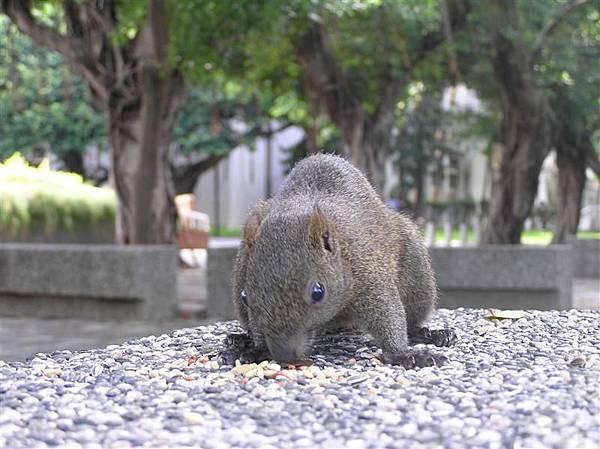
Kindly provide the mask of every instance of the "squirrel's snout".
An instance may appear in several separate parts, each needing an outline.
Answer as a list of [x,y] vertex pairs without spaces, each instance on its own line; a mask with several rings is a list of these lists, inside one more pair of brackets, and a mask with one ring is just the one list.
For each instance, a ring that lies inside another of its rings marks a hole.
[[304,339],[300,337],[288,338],[275,339],[267,338],[267,344],[270,352],[274,359],[281,362],[294,362],[302,359],[305,351]]

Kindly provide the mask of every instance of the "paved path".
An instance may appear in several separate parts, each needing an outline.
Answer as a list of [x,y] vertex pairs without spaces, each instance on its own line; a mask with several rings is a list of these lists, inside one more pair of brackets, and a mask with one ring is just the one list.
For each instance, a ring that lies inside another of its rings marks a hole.
[[50,352],[63,349],[78,350],[104,347],[111,344],[119,344],[127,340],[153,335],[157,336],[178,329],[206,324],[215,321],[207,318],[177,319],[155,323],[130,321],[118,322],[101,322],[81,320],[50,320],[19,318],[0,318],[0,360],[24,360],[39,352]]
[[439,310],[433,324],[437,327],[454,326],[459,340],[453,348],[434,348],[449,359],[444,366],[410,370],[380,363],[378,348],[364,336],[348,334],[317,339],[311,368],[293,369],[270,363],[259,369],[255,366],[227,367],[219,356],[226,333],[240,329],[233,322],[190,329],[79,353],[64,350],[50,356],[41,354],[27,363],[0,361],[0,448],[86,447],[119,448],[136,447],[273,448],[560,448],[597,449],[600,445],[600,430],[597,419],[600,413],[600,312],[528,312],[520,320],[491,322],[484,319],[484,310]]

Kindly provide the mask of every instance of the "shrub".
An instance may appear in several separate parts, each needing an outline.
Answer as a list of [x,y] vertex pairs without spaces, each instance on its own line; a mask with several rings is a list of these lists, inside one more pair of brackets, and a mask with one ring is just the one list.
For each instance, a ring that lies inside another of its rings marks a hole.
[[47,160],[37,167],[31,166],[19,153],[15,153],[0,165],[0,233],[14,237],[18,235],[26,235],[33,231],[52,233],[59,230],[70,231],[80,227],[114,223],[116,200],[114,192],[107,188],[99,188],[85,183],[82,177],[73,173],[51,171]]

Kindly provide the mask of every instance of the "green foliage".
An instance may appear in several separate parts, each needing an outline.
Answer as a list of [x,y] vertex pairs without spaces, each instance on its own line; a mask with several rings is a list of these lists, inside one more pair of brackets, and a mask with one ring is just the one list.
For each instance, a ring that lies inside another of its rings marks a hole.
[[81,152],[89,143],[103,143],[107,140],[104,119],[91,104],[86,87],[77,75],[70,70],[59,54],[36,45],[26,36],[19,32],[6,16],[0,16],[0,30],[6,50],[0,53],[0,160],[13,152],[15,148],[25,152],[29,152],[40,145],[48,145],[60,155],[70,151]]
[[[240,84],[231,81],[225,84],[222,89],[196,87],[192,89],[177,120],[174,132],[174,136],[180,153],[185,154],[197,153],[208,154],[226,154],[235,147],[243,143],[251,145],[253,141],[262,131],[268,119],[267,113],[261,110],[261,106],[255,96],[246,92]],[[236,121],[238,126],[243,123],[247,130],[234,129]]]
[[550,40],[541,60],[536,69],[540,82],[544,86],[558,120],[567,123],[574,134],[580,136],[594,136],[595,143],[600,148],[600,9],[582,8],[567,19],[554,37]]
[[15,153],[0,165],[0,233],[12,236],[23,235],[35,230],[51,233],[58,230],[71,231],[78,227],[113,223],[115,215],[116,198],[112,189],[98,188],[84,183],[82,178],[78,174],[51,171],[46,160],[38,167],[30,166],[19,153]]
[[[533,67],[533,81],[539,86],[544,88],[544,93],[552,99],[554,95],[552,88],[558,84],[570,87],[570,93],[576,96],[579,110],[586,116],[591,115],[597,118],[600,108],[600,8],[592,3],[575,9],[561,19],[555,32],[546,38],[542,47],[541,57]],[[493,104],[499,105],[498,89],[494,81],[489,58],[495,51],[493,37],[498,21],[496,4],[502,6],[502,1],[492,2],[474,2],[475,7],[470,15],[470,25],[469,32],[460,34],[457,39],[456,46],[459,58],[459,66],[466,82],[478,91],[479,95]],[[516,27],[507,26],[499,30],[502,34],[529,52],[538,41],[545,25],[553,19],[560,16],[568,2],[551,0],[515,0],[517,17]]]
[[116,45],[123,45],[136,36],[146,16],[148,5],[148,0],[128,0],[123,2],[116,2],[116,9],[118,17],[117,29],[113,33],[113,38]]
[[[83,152],[89,144],[105,144],[107,139],[105,118],[93,105],[87,88],[78,75],[69,68],[60,54],[39,46],[16,28],[7,17],[0,15],[0,34],[6,35],[7,51],[0,52],[0,160],[10,155],[15,148],[25,153],[29,153],[41,146],[47,147],[60,156],[70,151]],[[257,132],[241,136],[231,128],[231,119],[235,117],[243,121],[253,129],[266,121],[267,113],[259,113],[256,109],[262,107],[246,86],[235,80],[224,80],[220,84],[216,81],[209,85],[193,88],[176,123],[174,135],[179,151],[184,153],[224,154],[247,139],[249,143]],[[114,36],[120,44],[134,36],[145,15],[147,0],[118,3],[118,10],[121,20]],[[60,11],[52,3],[42,2],[36,10],[40,20],[51,23],[57,21]]]
[[[266,97],[272,106],[268,111],[273,117],[280,117],[303,126],[320,115],[321,111],[308,111],[305,82],[295,46],[302,34],[315,22],[323,23],[327,30],[328,42],[347,79],[350,87],[368,113],[374,113],[383,96],[381,80],[392,77],[409,78],[409,71],[424,62],[414,57],[423,35],[440,27],[440,16],[438,0],[375,1],[371,0],[341,1],[327,0],[320,1],[298,0],[284,2],[269,0],[258,2],[247,1],[227,2],[219,1],[185,2],[173,0],[169,3],[173,26],[171,28],[172,58],[192,82],[202,85],[214,83],[222,84],[224,80],[239,80],[262,101]],[[425,61],[421,76],[430,81],[445,71],[436,69]]]

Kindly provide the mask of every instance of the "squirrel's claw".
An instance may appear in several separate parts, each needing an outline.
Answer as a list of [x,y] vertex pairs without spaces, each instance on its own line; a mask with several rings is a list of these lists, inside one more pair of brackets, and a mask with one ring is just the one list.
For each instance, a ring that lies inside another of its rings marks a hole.
[[245,351],[238,357],[242,363],[259,363],[265,360],[270,360],[272,359],[271,355],[267,349],[257,348],[252,348],[252,349]]
[[409,332],[408,336],[411,344],[432,344],[439,347],[449,347],[456,343],[457,339],[455,331],[450,328],[429,330],[426,326]]
[[236,359],[239,359],[243,363],[257,363],[261,361],[270,359],[270,356],[266,348],[255,348],[251,335],[244,333],[231,333],[226,336],[225,341],[226,348],[218,354],[223,364],[234,365]]
[[442,366],[447,360],[445,356],[426,351],[407,350],[402,352],[392,354],[385,356],[385,361],[391,364],[403,366],[406,369],[412,369],[419,367]]
[[252,338],[249,334],[245,333],[231,333],[226,336],[225,341],[225,346],[231,349],[236,349],[240,351],[248,350],[248,349],[252,348],[253,344]]
[[244,362],[249,358],[245,355],[253,350],[253,342],[251,336],[246,333],[231,333],[226,336],[224,343],[225,348],[218,353],[218,358],[221,365],[234,365],[237,359]]

